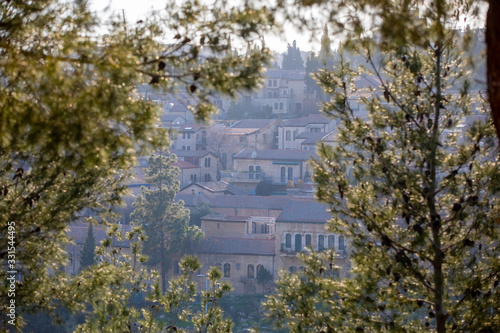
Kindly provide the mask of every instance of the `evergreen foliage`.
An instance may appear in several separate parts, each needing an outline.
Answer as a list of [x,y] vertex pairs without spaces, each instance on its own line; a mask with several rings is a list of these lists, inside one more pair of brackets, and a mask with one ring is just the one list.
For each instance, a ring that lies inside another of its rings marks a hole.
[[[252,51],[245,57],[227,53],[229,34],[236,41],[245,43],[274,25],[274,19],[266,9],[248,4],[244,7],[226,6],[224,1],[217,1],[209,6],[187,0],[180,5],[175,1],[166,1],[166,17],[154,14],[136,24],[118,19],[110,24],[106,34],[97,34],[104,28],[89,8],[88,1],[37,0],[33,1],[0,1],[0,236],[5,240],[9,235],[8,223],[15,223],[15,234],[11,231],[12,245],[16,248],[15,267],[23,279],[16,284],[16,326],[21,329],[23,313],[45,309],[49,312],[61,304],[74,307],[80,292],[61,271],[67,262],[65,250],[68,243],[67,227],[70,222],[86,217],[100,215],[98,221],[107,221],[109,210],[120,203],[128,170],[135,162],[136,156],[164,146],[166,134],[156,125],[160,108],[152,102],[139,97],[135,88],[148,82],[166,93],[186,93],[193,102],[191,106],[198,120],[206,119],[216,108],[210,103],[210,96],[221,93],[233,98],[240,89],[253,89],[261,80],[261,70],[270,57],[267,50]],[[3,314],[10,300],[7,284],[0,286],[0,310]],[[0,251],[1,262],[7,262],[9,254],[5,245]],[[7,316],[0,317],[0,329],[5,329]],[[6,267],[1,267],[0,278],[6,282]],[[93,270],[96,279],[104,271]]]
[[149,166],[146,171],[145,176],[146,183],[151,184],[151,188],[142,187],[141,194],[133,205],[135,209],[132,215],[133,223],[142,227],[147,238],[144,242],[144,253],[149,256],[148,265],[153,266],[159,265],[162,290],[166,291],[167,283],[167,273],[171,265],[170,255],[185,252],[190,243],[200,240],[202,235],[198,227],[189,225],[189,210],[185,208],[183,201],[174,202],[176,195],[179,191],[179,182],[176,178],[180,169],[172,165],[176,162],[176,155],[165,156],[157,155],[149,157]]
[[198,204],[190,209],[190,220],[189,224],[190,226],[194,226],[201,227],[201,219],[202,217],[210,214],[213,212],[211,207],[209,203],[201,201]]
[[[156,273],[151,273],[143,265],[147,259],[142,253],[142,247],[145,236],[140,227],[136,227],[124,235],[116,225],[108,230],[108,237],[97,250],[102,260],[71,281],[84,293],[92,294],[92,297],[85,296],[81,301],[81,309],[87,312],[86,321],[77,327],[76,332],[182,332],[181,325],[192,326],[203,332],[230,332],[232,321],[223,318],[221,310],[217,303],[232,288],[226,283],[220,283],[221,272],[212,267],[207,276],[211,288],[201,294],[200,308],[192,305],[197,299],[196,271],[202,267],[198,259],[190,256],[183,257],[179,263],[181,275],[169,282],[167,290],[163,289]],[[112,241],[130,242],[130,252],[111,247]],[[106,273],[105,283],[99,275],[98,270]],[[204,299],[209,301],[206,312]],[[146,294],[146,306],[141,301]]]
[[304,68],[304,64],[303,60],[301,56],[300,49],[296,46],[296,42],[294,39],[292,46],[288,44],[287,52],[283,56],[282,64],[281,68],[284,70],[303,70]]
[[84,243],[83,248],[80,254],[80,270],[82,270],[88,267],[93,265],[95,262],[95,238],[93,232],[93,227],[92,223],[89,223],[87,235]]
[[[333,216],[328,229],[349,239],[352,267],[349,278],[341,280],[335,277],[335,252],[321,254],[313,252],[303,257],[307,270],[295,274],[286,274],[277,282],[277,294],[269,298],[266,304],[269,314],[294,332],[311,331],[394,331],[417,332],[429,331],[492,332],[500,330],[500,228],[499,221],[500,175],[497,140],[481,91],[471,91],[466,59],[467,41],[456,31],[447,29],[453,22],[444,1],[435,1],[424,8],[425,17],[404,22],[408,29],[394,30],[400,19],[411,14],[396,9],[397,2],[387,2],[395,8],[393,21],[384,21],[381,31],[385,34],[390,22],[393,35],[380,44],[365,37],[359,30],[359,38],[347,42],[350,52],[365,57],[364,67],[353,66],[342,56],[333,71],[322,72],[318,77],[323,88],[331,97],[323,109],[339,121],[336,147],[321,145],[318,152],[320,158],[315,163],[315,180],[318,184],[317,197],[330,207]],[[377,81],[370,89],[364,90],[356,85],[362,75]],[[360,96],[367,114],[360,113],[350,102]],[[459,134],[459,124],[468,123],[467,130]],[[418,25],[418,35],[406,34],[417,30],[412,24]]]

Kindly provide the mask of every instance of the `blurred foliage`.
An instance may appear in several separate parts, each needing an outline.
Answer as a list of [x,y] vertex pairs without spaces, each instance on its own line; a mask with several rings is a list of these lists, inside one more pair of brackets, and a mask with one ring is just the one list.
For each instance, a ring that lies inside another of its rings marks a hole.
[[[337,119],[338,131],[335,146],[319,145],[319,159],[314,162],[318,198],[327,204],[333,214],[328,230],[347,237],[352,268],[343,280],[330,273],[337,265],[336,257],[314,252],[302,257],[307,269],[297,274],[286,274],[277,281],[277,293],[266,301],[269,316],[293,332],[386,331],[420,332],[425,331],[493,332],[500,330],[500,314],[497,309],[500,301],[500,234],[499,215],[500,171],[498,157],[498,144],[482,91],[471,89],[469,33],[452,29],[456,16],[450,12],[454,3],[443,0],[422,4],[419,17],[410,5],[414,2],[382,1],[351,1],[352,9],[362,9],[386,19],[372,22],[380,25],[373,32],[377,38],[371,38],[360,28],[342,47],[366,61],[354,65],[341,54],[333,70],[317,73],[316,78],[330,99],[324,104],[323,111]],[[369,84],[359,84],[366,78]]]
[[[135,24],[116,18],[109,22],[107,34],[102,35],[103,25],[91,11],[86,0],[71,1],[43,0],[23,1],[0,1],[0,237],[8,239],[7,221],[15,222],[16,269],[23,278],[16,285],[17,327],[22,327],[22,315],[42,309],[49,311],[61,303],[73,309],[81,299],[78,288],[70,285],[62,269],[67,263],[67,224],[84,218],[94,219],[94,223],[105,223],[114,207],[120,204],[129,170],[138,155],[166,147],[166,134],[157,124],[160,107],[136,94],[136,86],[148,83],[159,89],[192,101],[190,105],[197,119],[206,120],[215,110],[210,98],[221,93],[233,98],[240,89],[250,90],[260,84],[262,67],[270,60],[267,49],[251,52],[242,58],[229,50],[229,42],[246,44],[275,26],[274,18],[266,8],[248,3],[230,7],[226,1],[216,1],[208,7],[195,0],[178,3],[166,0],[165,10]],[[9,301],[6,283],[0,287],[0,308],[3,313]],[[0,259],[4,262],[9,257],[5,245],[0,251]],[[104,270],[93,270],[93,279],[104,278]],[[1,267],[0,278],[6,280],[6,267]],[[0,326],[4,331],[6,323],[4,315],[0,320]]]

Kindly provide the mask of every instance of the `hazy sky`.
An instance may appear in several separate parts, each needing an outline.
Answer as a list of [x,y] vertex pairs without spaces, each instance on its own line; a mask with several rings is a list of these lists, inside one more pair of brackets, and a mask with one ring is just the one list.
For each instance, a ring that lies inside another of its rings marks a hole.
[[[123,8],[125,11],[125,15],[128,22],[136,22],[140,19],[144,19],[148,13],[154,10],[162,10],[165,0],[92,0],[93,8],[99,13],[103,13],[104,17],[109,17],[112,13],[121,15]],[[274,51],[281,52],[285,52],[287,48],[287,42],[291,44],[294,39],[297,40],[297,46],[303,51],[319,51],[319,43],[311,44],[308,37],[302,36],[292,28],[286,28],[286,36],[265,36],[266,46],[267,46]],[[106,12],[103,11],[107,8]]]

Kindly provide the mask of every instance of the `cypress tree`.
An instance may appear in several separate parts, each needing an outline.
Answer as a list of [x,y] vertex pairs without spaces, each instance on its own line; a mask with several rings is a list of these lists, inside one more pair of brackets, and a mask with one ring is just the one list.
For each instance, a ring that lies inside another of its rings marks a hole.
[[91,222],[89,225],[87,234],[82,251],[80,253],[80,270],[82,270],[86,268],[87,267],[92,266],[95,262],[95,238],[93,232],[93,227]]

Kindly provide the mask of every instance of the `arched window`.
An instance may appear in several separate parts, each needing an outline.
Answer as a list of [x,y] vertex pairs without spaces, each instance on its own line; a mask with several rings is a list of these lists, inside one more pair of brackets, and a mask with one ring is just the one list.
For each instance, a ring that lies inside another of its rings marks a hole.
[[182,146],[182,150],[186,150],[186,147],[184,146]]
[[339,236],[338,243],[339,241],[339,250],[340,250],[344,251],[345,249],[345,240],[344,236]]
[[286,181],[286,169],[285,167],[281,167],[281,183],[285,183]]
[[294,181],[293,180],[293,169],[292,167],[288,167],[288,180]]
[[310,234],[307,234],[305,238],[305,244],[306,246],[310,246],[311,245],[312,237]]
[[257,265],[257,277],[259,277],[263,272],[263,267],[264,269],[263,265],[259,265],[261,264]]
[[318,251],[320,252],[324,250],[324,237],[323,235],[319,235],[318,238]]
[[227,264],[224,264],[224,277],[230,277],[230,270],[231,268],[229,263],[225,263]]
[[291,245],[292,241],[292,237],[291,234],[286,234],[285,237],[285,247],[287,248],[291,248],[292,244]]
[[297,270],[298,269],[294,266],[290,266],[289,269],[290,273],[292,273],[292,274],[296,272]]
[[300,234],[296,234],[295,237],[295,251],[298,252],[302,251],[302,235]]
[[247,271],[247,278],[253,279],[254,277],[254,267],[251,263],[249,266],[248,264]]
[[249,172],[248,170],[249,174],[249,179],[254,179],[254,168],[253,166],[249,166]]
[[334,235],[329,235],[328,238],[328,247],[329,249],[333,249],[334,248],[334,244],[335,240]]
[[286,131],[286,140],[289,141],[291,140],[291,131]]
[[211,159],[209,156],[208,161],[208,167],[211,167]]

